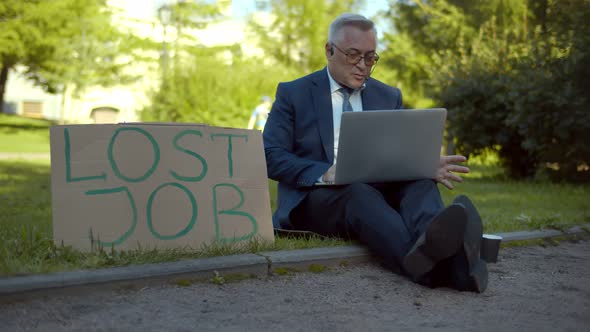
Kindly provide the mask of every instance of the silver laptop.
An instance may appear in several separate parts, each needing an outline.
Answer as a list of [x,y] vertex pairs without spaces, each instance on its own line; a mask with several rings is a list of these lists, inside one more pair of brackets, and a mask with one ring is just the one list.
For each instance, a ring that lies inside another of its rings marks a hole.
[[353,112],[347,112],[342,114],[335,174],[335,181],[329,185],[337,185],[355,183],[373,183],[434,178],[439,164],[443,135],[447,112],[444,108],[428,109],[388,110]]

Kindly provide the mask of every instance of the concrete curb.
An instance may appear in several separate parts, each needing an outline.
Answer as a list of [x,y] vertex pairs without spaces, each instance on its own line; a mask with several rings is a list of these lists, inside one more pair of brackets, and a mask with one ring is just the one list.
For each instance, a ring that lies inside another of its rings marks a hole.
[[313,260],[317,261],[337,259],[346,259],[360,257],[364,257],[369,255],[369,251],[364,247],[359,245],[352,245],[348,246],[319,248],[280,251],[262,252],[258,254],[271,260],[272,264],[281,264],[299,262],[303,256],[309,261]]
[[243,254],[239,255],[224,256],[200,259],[183,260],[174,262],[159,263],[138,265],[92,270],[73,271],[17,277],[0,278],[0,295],[58,288],[134,280],[141,279],[153,279],[167,277],[178,277],[188,275],[193,276],[208,272],[219,271],[253,271],[263,275],[268,274],[268,260],[258,255],[252,254]]
[[[169,279],[184,276],[212,275],[214,271],[228,273],[245,272],[259,276],[265,276],[271,273],[273,268],[284,266],[296,266],[309,265],[313,263],[323,263],[329,265],[335,265],[346,263],[367,262],[372,260],[372,256],[366,248],[356,245],[348,246],[319,248],[235,255],[161,263],[102,269],[65,272],[4,278],[0,278],[0,295],[7,295],[44,290],[50,290],[78,286],[84,286],[152,279]],[[503,242],[537,239],[568,235],[588,234],[590,225],[574,227],[564,232],[553,230],[525,231],[495,234],[503,237]]]
[[507,233],[498,233],[494,234],[503,237],[503,242],[519,241],[528,240],[547,238],[562,236],[567,235],[573,235],[590,232],[590,224],[586,224],[588,225],[576,226],[571,228],[565,231],[553,230],[524,231],[520,231]]
[[357,245],[352,245],[348,246],[319,248],[283,251],[265,252],[257,253],[269,260],[269,273],[273,273],[274,269],[281,267],[298,267],[309,266],[312,264],[337,265],[346,265],[352,263],[366,262],[373,259],[368,249],[363,246]]

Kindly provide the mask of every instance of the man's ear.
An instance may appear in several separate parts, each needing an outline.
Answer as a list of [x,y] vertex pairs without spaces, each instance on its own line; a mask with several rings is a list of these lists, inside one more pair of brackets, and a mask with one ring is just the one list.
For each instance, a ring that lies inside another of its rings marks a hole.
[[325,45],[325,52],[327,57],[329,57],[333,56],[334,52],[334,49],[331,43],[329,42],[328,41]]

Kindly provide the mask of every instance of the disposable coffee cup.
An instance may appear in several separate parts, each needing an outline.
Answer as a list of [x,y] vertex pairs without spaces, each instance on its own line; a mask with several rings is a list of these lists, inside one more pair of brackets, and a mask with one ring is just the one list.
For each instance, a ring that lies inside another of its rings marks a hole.
[[493,263],[497,262],[500,246],[501,240],[502,242],[502,237],[497,235],[487,234],[483,234],[482,238],[480,256],[483,260],[489,263]]

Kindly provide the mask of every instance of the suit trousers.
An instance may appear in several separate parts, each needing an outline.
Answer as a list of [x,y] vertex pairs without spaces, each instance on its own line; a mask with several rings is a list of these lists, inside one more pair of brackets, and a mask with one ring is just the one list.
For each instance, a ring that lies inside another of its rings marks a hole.
[[310,231],[326,236],[336,236],[357,240],[365,245],[375,254],[381,258],[387,267],[399,271],[403,258],[418,238],[426,229],[431,221],[444,207],[437,185],[434,180],[424,180],[371,184],[356,183],[348,185],[319,187],[311,189],[307,196],[290,214],[291,221],[296,229]]

